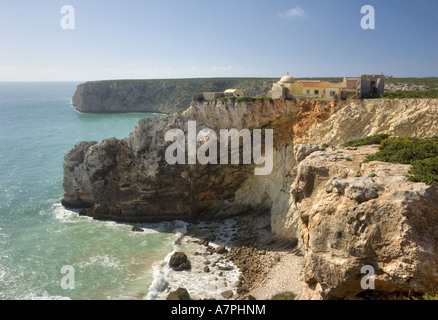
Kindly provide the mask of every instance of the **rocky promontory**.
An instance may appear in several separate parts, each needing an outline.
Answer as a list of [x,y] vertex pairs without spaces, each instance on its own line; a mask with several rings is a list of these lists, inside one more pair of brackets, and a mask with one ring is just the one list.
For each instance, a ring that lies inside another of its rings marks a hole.
[[[80,142],[64,156],[64,195],[62,201],[64,206],[83,209],[81,213],[99,219],[142,222],[170,220],[221,219],[262,211],[270,214],[271,243],[288,245],[302,251],[306,258],[305,279],[308,286],[303,292],[300,298],[327,299],[346,299],[366,297],[371,293],[359,287],[362,266],[369,265],[376,269],[376,289],[373,294],[380,295],[413,292],[431,292],[438,287],[436,218],[438,214],[438,192],[436,187],[411,182],[405,177],[407,166],[378,163],[361,164],[367,154],[377,151],[375,146],[346,150],[335,147],[346,141],[379,133],[423,137],[438,135],[438,99],[359,100],[341,104],[302,100],[253,100],[237,102],[233,101],[193,102],[189,109],[163,118],[141,120],[130,136],[122,140],[108,139],[101,142]],[[273,129],[273,171],[265,176],[253,174],[255,165],[185,164],[170,165],[165,159],[166,148],[172,143],[165,141],[165,133],[172,129],[180,129],[187,137],[189,121],[196,121],[198,131],[208,127],[218,134],[221,129]]]
[[142,80],[118,80],[96,81],[87,82],[78,86],[72,100],[72,104],[79,112],[88,113],[118,113],[139,112],[169,114],[185,110],[189,107],[194,94],[202,92],[211,92],[223,91],[230,88],[240,88],[246,95],[253,96],[264,95],[269,89],[272,84],[273,79],[253,78],[213,78],[211,79],[164,79]]

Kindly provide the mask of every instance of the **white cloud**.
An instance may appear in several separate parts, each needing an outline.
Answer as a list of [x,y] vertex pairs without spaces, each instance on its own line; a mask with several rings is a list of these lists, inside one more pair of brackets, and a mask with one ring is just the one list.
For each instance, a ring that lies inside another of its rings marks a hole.
[[282,12],[278,14],[279,16],[284,18],[297,17],[302,17],[302,18],[306,17],[306,12],[299,6],[296,7],[291,9],[290,9],[284,12]]

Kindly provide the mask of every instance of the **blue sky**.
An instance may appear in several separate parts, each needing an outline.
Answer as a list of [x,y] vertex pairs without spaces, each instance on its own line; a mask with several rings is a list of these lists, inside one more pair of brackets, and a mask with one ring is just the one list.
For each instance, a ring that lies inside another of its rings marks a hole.
[[[438,76],[438,0],[399,1],[391,0],[287,0],[162,0],[156,1],[141,0],[110,1],[96,0],[15,0],[2,2],[0,8],[0,81],[79,81],[109,79],[133,79],[215,77],[280,77],[287,72],[296,77],[355,76],[366,73],[419,77]],[[372,5],[375,10],[375,30],[362,30],[360,23],[363,16],[360,11],[363,5]],[[60,10],[66,4],[75,8],[75,30],[64,30],[59,23],[64,15]]]

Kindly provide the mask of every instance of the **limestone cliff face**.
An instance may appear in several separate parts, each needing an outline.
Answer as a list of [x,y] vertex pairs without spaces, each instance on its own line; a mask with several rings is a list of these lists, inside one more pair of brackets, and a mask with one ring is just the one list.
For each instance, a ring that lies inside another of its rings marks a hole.
[[[224,218],[254,210],[268,210],[271,214],[271,227],[274,240],[303,245],[302,231],[307,222],[301,216],[298,200],[290,195],[291,185],[296,182],[297,173],[295,165],[324,143],[335,144],[377,133],[387,133],[422,137],[438,135],[438,99],[422,99],[418,100],[370,100],[346,104],[322,103],[307,101],[242,102],[238,103],[231,102],[194,103],[187,110],[167,117],[141,120],[130,136],[123,140],[109,139],[102,142],[81,142],[64,156],[64,195],[62,201],[65,206],[76,208],[86,208],[83,213],[98,219],[111,219],[121,221],[157,221],[178,219],[183,220]],[[274,164],[272,174],[265,176],[254,176],[254,165],[169,165],[165,159],[165,150],[171,143],[165,141],[165,132],[177,128],[187,134],[187,125],[189,120],[196,120],[198,131],[204,128],[212,128],[216,133],[221,129],[274,129]],[[327,174],[312,168],[309,176]],[[312,193],[312,185],[307,183],[305,195]],[[301,143],[313,143],[315,146],[302,146]]]
[[370,135],[382,133],[386,133],[392,136],[413,136],[421,138],[433,136],[438,134],[438,99],[397,99],[393,100],[379,99],[372,99],[368,100],[358,100],[337,108],[335,112],[325,121],[319,122],[314,121],[297,132],[295,136],[295,143],[325,144],[338,145],[350,140],[357,139]]
[[[297,242],[297,215],[291,213],[292,219],[286,217],[285,212],[290,210],[289,186],[292,178],[290,174],[295,162],[293,147],[293,127],[300,109],[316,106],[314,102],[279,101],[271,102],[246,102],[236,103],[229,102],[195,103],[186,111],[163,118],[141,120],[130,136],[123,140],[109,139],[98,144],[94,142],[85,142],[77,144],[64,158],[64,189],[63,204],[68,207],[88,207],[83,213],[99,219],[110,219],[122,221],[157,221],[178,219],[182,220],[222,218],[244,213],[253,210],[273,208],[273,224],[277,226],[277,238],[283,237]],[[210,128],[217,132],[221,129],[261,129],[270,128],[274,130],[274,164],[272,174],[265,176],[254,176],[254,165],[178,165],[169,165],[165,159],[165,150],[171,143],[165,141],[165,133],[171,129],[180,128],[187,134],[187,122],[196,119],[198,131],[204,128]]]
[[79,111],[85,113],[112,113],[135,112],[166,113],[171,113],[182,110],[188,107],[189,103],[186,98],[178,101],[173,101],[170,99],[166,102],[156,101],[159,95],[165,95],[174,88],[175,84],[165,82],[153,85],[147,82],[135,81],[105,81],[103,82],[94,82],[82,84],[78,86],[72,100],[73,106]]
[[230,88],[240,88],[247,96],[255,96],[264,95],[269,89],[273,79],[220,78],[215,78],[211,79],[166,79],[144,80],[118,80],[89,82],[79,85],[73,97],[72,103],[78,111],[85,113],[111,113],[144,112],[169,114],[182,111],[189,107],[194,94],[206,91],[223,91]]
[[[110,139],[100,142],[80,142],[64,157],[64,194],[62,202],[66,207],[85,208],[82,213],[98,219],[144,222],[170,220],[221,219],[256,210],[270,211],[273,240],[296,245],[306,255],[305,279],[308,286],[301,295],[302,299],[354,299],[372,294],[384,295],[400,293],[432,293],[438,289],[438,187],[408,181],[406,176],[409,166],[375,162],[361,164],[366,155],[377,151],[377,146],[347,149],[319,146],[325,143],[336,145],[349,140],[379,133],[422,137],[438,135],[438,99],[413,100],[369,100],[345,104],[321,103],[309,101],[239,102],[227,101],[204,103],[194,103],[186,110],[167,117],[141,120],[130,136],[122,140]],[[187,135],[189,121],[197,121],[197,131],[207,127],[218,133],[220,129],[274,129],[273,172],[263,177],[254,175],[254,165],[169,165],[165,159],[165,152],[171,142],[165,142],[165,133],[172,129],[180,129]],[[361,287],[361,268],[366,265],[372,266],[376,271],[375,290],[370,292]]]
[[[305,277],[308,287],[301,294],[301,299],[348,299],[381,297],[394,298],[398,294],[434,294],[438,288],[438,196],[438,187],[409,181],[407,177],[409,165],[405,165],[376,162],[361,164],[366,155],[377,152],[377,146],[367,146],[351,150],[329,148],[323,151],[315,151],[299,163],[294,169],[295,180],[291,186],[291,193],[298,210],[302,223],[302,236],[306,260]],[[375,271],[374,290],[368,291],[360,285],[365,273],[361,272],[363,266],[372,266]]]

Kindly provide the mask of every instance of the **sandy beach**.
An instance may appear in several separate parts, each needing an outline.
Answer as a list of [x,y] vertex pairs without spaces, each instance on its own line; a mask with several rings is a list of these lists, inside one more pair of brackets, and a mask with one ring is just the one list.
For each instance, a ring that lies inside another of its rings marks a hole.
[[241,236],[237,242],[237,246],[231,249],[228,258],[234,262],[241,270],[243,277],[243,284],[238,290],[239,294],[235,299],[249,299],[266,300],[271,299],[274,295],[285,292],[291,292],[298,296],[304,285],[303,275],[304,257],[294,248],[276,244],[268,244],[271,237],[270,226],[270,218],[268,213],[263,215],[252,215],[236,218],[238,224],[242,230]]

